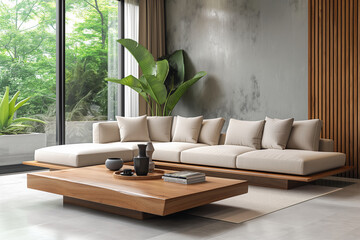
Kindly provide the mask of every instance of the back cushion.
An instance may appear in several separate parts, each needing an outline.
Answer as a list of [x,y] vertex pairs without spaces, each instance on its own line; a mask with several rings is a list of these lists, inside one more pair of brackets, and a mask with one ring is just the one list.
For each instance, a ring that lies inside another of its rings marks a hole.
[[256,149],[261,149],[261,142],[263,130],[265,122],[264,120],[258,121],[247,121],[232,119],[230,119],[229,125],[226,134],[225,145],[236,145],[252,147]]
[[176,124],[175,129],[174,135],[172,141],[175,142],[182,142],[197,143],[198,141],[199,136],[203,120],[203,116],[189,118],[185,118],[180,116],[177,116]]
[[122,117],[118,116],[116,117],[118,122],[120,133],[121,142],[138,141],[146,141],[144,142],[150,141],[148,128],[147,119],[146,115],[138,117]]
[[317,151],[319,150],[319,146],[320,136],[322,125],[322,121],[318,119],[311,119],[313,120],[295,121],[294,121],[291,133],[289,138],[288,143],[286,148],[291,149],[297,149],[306,150]]
[[204,143],[210,145],[218,145],[221,132],[223,126],[225,122],[225,118],[217,118],[213,119],[209,119],[203,120],[199,138],[199,143]]
[[287,119],[281,120],[283,119],[273,119],[266,117],[265,122],[264,130],[262,140],[262,148],[271,149],[278,149],[282,150],[286,147],[291,131],[294,120],[293,118]]
[[116,142],[120,141],[120,134],[118,125],[117,121],[109,121],[107,122],[102,122],[94,123],[93,126],[93,143],[103,143]]
[[168,116],[160,117],[154,116],[152,117],[147,117],[148,126],[149,132],[149,136],[152,142],[153,141],[164,142],[170,142],[171,132],[172,121],[173,117],[172,116]]

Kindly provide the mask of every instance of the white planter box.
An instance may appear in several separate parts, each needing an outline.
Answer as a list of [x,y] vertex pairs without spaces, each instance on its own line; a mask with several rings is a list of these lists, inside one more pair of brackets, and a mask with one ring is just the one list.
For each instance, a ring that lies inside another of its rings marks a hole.
[[0,166],[3,165],[21,164],[23,161],[27,161],[34,160],[34,152],[35,150],[46,146],[46,134],[42,133],[29,133],[31,134],[8,135],[0,135]]

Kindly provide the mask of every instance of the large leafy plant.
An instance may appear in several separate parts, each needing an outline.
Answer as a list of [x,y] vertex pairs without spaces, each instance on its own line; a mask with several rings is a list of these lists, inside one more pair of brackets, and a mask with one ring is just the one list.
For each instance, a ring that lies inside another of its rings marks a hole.
[[[183,51],[177,51],[166,59],[155,61],[151,53],[144,47],[135,41],[130,39],[119,39],[118,42],[126,48],[134,57],[138,63],[143,74],[140,78],[136,78],[132,74],[122,79],[109,78],[105,80],[128,86],[137,92],[145,99],[150,109],[152,115],[163,116],[171,115],[171,113],[175,106],[186,91],[195,83],[204,76],[207,74],[203,71],[196,73],[194,77],[185,81],[185,69],[184,64]],[[171,70],[169,75],[169,64]]]
[[29,127],[33,127],[31,125],[23,124],[24,122],[33,121],[43,123],[46,123],[42,121],[37,119],[23,117],[14,119],[15,112],[31,98],[29,97],[17,103],[15,103],[20,93],[18,90],[15,94],[10,101],[9,98],[9,87],[6,87],[5,93],[1,99],[0,97],[0,135],[7,135],[24,133],[28,132],[25,130]]

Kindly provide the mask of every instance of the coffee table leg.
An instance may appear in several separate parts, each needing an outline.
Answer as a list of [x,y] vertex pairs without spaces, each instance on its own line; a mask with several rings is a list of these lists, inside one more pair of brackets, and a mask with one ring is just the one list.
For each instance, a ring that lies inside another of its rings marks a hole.
[[88,208],[105,212],[115,214],[132,218],[140,220],[143,220],[149,218],[155,217],[156,215],[146,213],[133,210],[103,204],[79,199],[65,196],[63,196],[63,202],[64,206],[67,204],[79,206]]

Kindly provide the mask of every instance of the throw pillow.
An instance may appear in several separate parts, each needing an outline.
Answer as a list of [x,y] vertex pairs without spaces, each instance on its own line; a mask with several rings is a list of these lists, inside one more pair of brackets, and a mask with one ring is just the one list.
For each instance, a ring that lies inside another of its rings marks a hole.
[[210,145],[218,145],[221,132],[223,126],[225,122],[225,118],[217,118],[213,119],[209,119],[203,120],[201,129],[199,137],[199,141],[200,143],[204,143]]
[[258,121],[247,121],[232,119],[230,119],[229,125],[226,134],[225,145],[237,145],[251,147],[257,149],[261,149],[261,142],[264,125],[265,121],[264,120]]
[[293,118],[287,119],[281,120],[283,119],[273,119],[266,117],[265,119],[265,123],[262,140],[262,148],[271,149],[279,149],[283,150],[286,147],[291,131],[294,120]]
[[317,151],[319,150],[319,146],[320,136],[322,125],[322,121],[318,119],[311,119],[313,120],[295,121],[294,121],[288,142],[287,147],[287,148],[292,149],[299,149],[304,150]]
[[145,142],[150,141],[148,128],[147,119],[146,115],[138,117],[122,117],[118,116],[116,117],[117,119],[120,132],[120,136],[121,142],[138,141],[143,141]]
[[149,132],[149,136],[151,140],[152,141],[165,142],[169,142],[170,140],[172,121],[173,117],[172,116],[168,116],[160,117],[154,116],[152,117],[147,117],[147,120]]
[[177,118],[174,135],[172,141],[175,142],[182,142],[197,143],[203,119],[203,116],[188,118],[177,116]]

